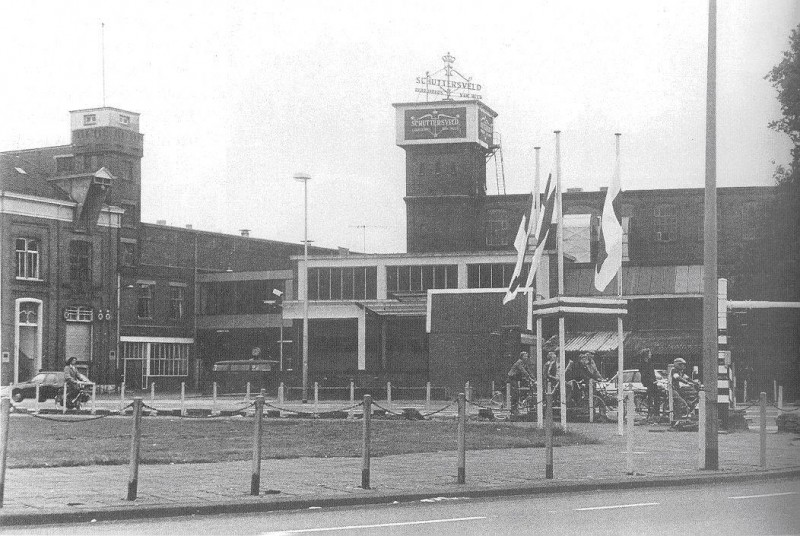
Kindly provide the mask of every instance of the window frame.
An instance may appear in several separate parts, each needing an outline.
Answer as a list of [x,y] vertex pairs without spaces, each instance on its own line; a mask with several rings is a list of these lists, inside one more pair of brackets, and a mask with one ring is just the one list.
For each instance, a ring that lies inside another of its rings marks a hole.
[[153,319],[153,292],[155,284],[151,282],[137,282],[137,304],[136,311],[138,319]]
[[[29,281],[42,281],[41,272],[41,266],[42,262],[41,253],[41,241],[37,238],[15,237],[15,270],[16,280]],[[20,241],[24,241],[24,245],[23,249],[19,249],[19,245]],[[37,245],[35,250],[30,249],[31,244]],[[35,270],[30,269],[31,263],[35,264]]]
[[[69,254],[70,281],[74,283],[90,283],[92,280],[92,242],[85,240],[74,240],[70,241]],[[86,250],[78,251],[78,244],[81,244],[81,248]]]
[[[664,203],[657,205],[654,209],[654,225],[655,229],[654,234],[656,242],[667,243],[676,241],[678,232],[678,208],[676,204],[670,203]],[[664,238],[664,232],[668,235]]]

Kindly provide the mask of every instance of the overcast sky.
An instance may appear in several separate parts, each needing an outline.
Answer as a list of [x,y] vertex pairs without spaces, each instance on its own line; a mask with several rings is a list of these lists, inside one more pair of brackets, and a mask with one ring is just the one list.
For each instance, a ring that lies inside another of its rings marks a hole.
[[[0,151],[69,143],[69,110],[102,106],[101,22],[105,23],[105,104],[140,113],[144,139],[142,220],[233,233],[248,227],[254,237],[302,241],[303,185],[291,179],[295,171],[309,171],[309,238],[319,245],[363,250],[365,225],[367,252],[405,251],[404,152],[395,145],[393,102],[416,101],[415,78],[442,68],[441,56],[448,51],[456,57],[455,68],[481,85],[484,102],[498,113],[494,128],[502,137],[507,193],[530,192],[533,173],[533,146],[542,145],[543,174],[552,167],[555,129],[561,130],[564,186],[596,189],[606,184],[614,166],[614,131],[622,132],[622,189],[704,186],[707,2],[700,0],[631,1],[389,2],[364,1],[106,2],[4,2],[0,8],[0,60],[4,77],[0,89]],[[800,22],[800,4],[795,0],[718,0],[718,185],[772,185],[775,163],[789,162],[789,139],[766,128],[780,113],[773,88],[763,78],[788,46],[788,32]],[[497,193],[493,162],[488,171],[489,193]]]

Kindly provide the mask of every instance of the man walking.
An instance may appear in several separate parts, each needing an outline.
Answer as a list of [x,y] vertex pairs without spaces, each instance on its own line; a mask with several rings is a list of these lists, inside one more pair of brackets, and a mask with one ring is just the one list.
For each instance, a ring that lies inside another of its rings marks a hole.
[[648,414],[647,419],[648,423],[657,422],[660,415],[660,411],[659,407],[660,403],[658,390],[654,368],[652,361],[652,353],[649,348],[645,348],[639,352],[640,359],[640,363],[639,367],[641,376],[641,381],[647,390],[647,399]]

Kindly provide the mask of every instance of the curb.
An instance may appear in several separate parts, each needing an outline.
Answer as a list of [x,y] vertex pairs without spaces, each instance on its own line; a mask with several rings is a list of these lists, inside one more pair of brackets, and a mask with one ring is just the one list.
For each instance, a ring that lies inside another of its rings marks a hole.
[[4,514],[0,509],[0,526],[79,523],[165,517],[177,517],[195,515],[235,514],[308,509],[312,507],[336,507],[418,501],[437,497],[464,498],[480,498],[610,490],[622,490],[644,488],[656,488],[749,481],[796,478],[800,477],[800,468],[728,473],[721,472],[674,476],[666,475],[637,480],[606,479],[591,481],[576,481],[546,482],[498,487],[472,487],[468,484],[461,487],[436,487],[413,492],[387,492],[363,490],[364,494],[315,499],[299,499],[266,493],[257,498],[244,495],[242,501],[223,501],[198,504],[182,503],[166,505],[137,505],[134,501],[128,506],[114,506],[82,510],[58,510],[46,512]]

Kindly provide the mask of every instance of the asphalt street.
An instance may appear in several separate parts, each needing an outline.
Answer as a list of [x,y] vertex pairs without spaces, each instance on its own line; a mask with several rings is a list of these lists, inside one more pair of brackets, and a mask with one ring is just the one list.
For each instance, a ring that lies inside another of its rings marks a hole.
[[434,498],[416,502],[362,507],[318,508],[300,511],[241,515],[198,516],[141,521],[105,522],[12,528],[9,534],[169,534],[173,536],[184,534],[279,535],[324,533],[369,535],[516,534],[717,534],[728,536],[739,534],[800,534],[800,479],[727,484],[692,487],[656,488],[484,499]]

